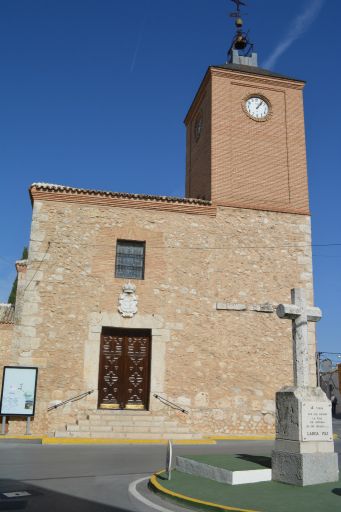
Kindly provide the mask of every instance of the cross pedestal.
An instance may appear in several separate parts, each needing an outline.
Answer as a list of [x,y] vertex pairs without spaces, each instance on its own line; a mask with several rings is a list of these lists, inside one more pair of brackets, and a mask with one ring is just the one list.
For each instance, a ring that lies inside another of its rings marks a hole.
[[318,387],[310,386],[308,343],[308,321],[316,322],[320,320],[322,316],[321,309],[313,307],[308,307],[304,289],[293,289],[291,293],[293,303],[288,305],[280,304],[277,309],[277,315],[283,319],[288,319],[292,320],[293,342],[294,379],[294,387],[285,387],[276,394],[276,439],[275,446],[272,456],[272,476],[273,480],[295,485],[302,486],[338,481],[338,455],[334,451],[331,408],[331,404],[324,392]]

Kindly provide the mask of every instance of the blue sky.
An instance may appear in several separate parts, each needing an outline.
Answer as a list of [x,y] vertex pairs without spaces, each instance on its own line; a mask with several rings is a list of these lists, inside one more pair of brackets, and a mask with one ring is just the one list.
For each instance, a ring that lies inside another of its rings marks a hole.
[[[232,5],[228,0],[68,0],[0,0],[0,160],[1,182],[0,220],[1,226],[0,261],[0,301],[6,302],[15,273],[13,262],[18,259],[29,238],[31,207],[27,191],[30,184],[39,181],[108,190],[182,196],[184,192],[185,158],[185,134],[183,120],[195,92],[208,66],[225,62],[227,49],[233,34],[233,24],[228,15]],[[340,82],[341,39],[339,35],[340,0],[289,0],[283,1],[249,0],[246,20],[262,64],[267,63],[275,71],[307,80],[305,95],[306,130],[314,244],[341,244],[340,221],[341,168],[340,163],[340,121],[341,117]],[[323,309],[324,317],[318,327],[319,349],[340,352],[341,246],[314,247],[315,303]]]

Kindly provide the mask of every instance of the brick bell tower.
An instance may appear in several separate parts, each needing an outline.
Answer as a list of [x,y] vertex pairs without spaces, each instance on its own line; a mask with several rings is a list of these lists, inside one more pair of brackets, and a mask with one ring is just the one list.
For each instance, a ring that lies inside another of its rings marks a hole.
[[236,18],[237,31],[228,54],[228,63],[209,67],[185,119],[187,131],[186,172],[186,197],[207,199],[218,205],[302,214],[309,214],[303,99],[303,90],[305,82],[260,68],[257,63],[257,55],[242,28],[243,22],[240,17],[240,0],[232,0],[237,6],[237,11],[231,14]]

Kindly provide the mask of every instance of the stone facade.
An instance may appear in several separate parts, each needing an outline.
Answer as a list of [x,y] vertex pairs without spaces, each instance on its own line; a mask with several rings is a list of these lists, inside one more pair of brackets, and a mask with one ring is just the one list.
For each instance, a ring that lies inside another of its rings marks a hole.
[[11,353],[13,338],[13,324],[6,324],[0,322],[0,351],[1,355],[0,372],[0,383],[2,382],[3,370],[3,366],[11,364]]
[[[195,199],[181,199],[84,190],[55,185],[35,184],[30,188],[33,210],[28,263],[19,267],[20,283],[11,363],[39,367],[36,415],[32,423],[32,432],[60,435],[122,437],[199,437],[206,434],[257,434],[274,433],[275,415],[275,391],[293,382],[291,326],[279,319],[274,312],[277,305],[289,301],[291,288],[306,288],[309,305],[313,304],[311,233],[307,188],[302,97],[303,82],[220,67],[208,71],[187,117],[187,196]],[[97,398],[101,331],[103,327],[149,329],[152,337],[149,411],[97,411]],[[139,309],[126,318],[118,310],[119,299],[128,280],[115,278],[116,240],[145,241],[146,247],[144,280],[134,280]],[[263,123],[253,121],[243,112],[242,101],[250,91],[268,96],[272,109],[271,119]],[[89,390],[95,390],[88,398],[48,413],[47,407]],[[311,324],[309,338],[311,384],[315,385],[315,332]],[[155,393],[189,410],[186,415],[167,407],[154,398]],[[10,432],[20,431],[22,424],[12,419],[9,426]]]
[[[179,425],[185,424],[195,433],[268,433],[274,431],[275,392],[281,387],[292,383],[292,354],[291,327],[271,313],[248,309],[244,311],[219,310],[218,303],[273,304],[289,301],[292,286],[305,286],[312,304],[312,275],[309,216],[220,207],[213,214],[210,206],[193,206],[193,213],[181,212],[182,205],[175,203],[175,211],[161,211],[153,202],[144,201],[144,208],[133,208],[134,199],[126,199],[126,207],[105,206],[105,195],[92,196],[84,192],[68,191],[60,198],[55,188],[32,187],[31,191],[34,201],[32,229],[26,278],[29,285],[25,292],[20,321],[15,328],[16,365],[39,366],[37,415],[32,423],[33,432],[54,432],[81,412],[90,414],[98,409],[96,392],[78,405],[47,415],[47,407],[57,400],[63,400],[87,390],[97,388],[98,378],[100,333],[103,326],[152,329],[152,353],[150,414],[159,415],[165,408],[151,396],[156,393],[187,408],[191,414],[168,413]],[[135,281],[139,298],[139,312],[132,318],[124,318],[117,312],[118,298],[126,281],[114,277],[116,239],[142,240],[146,242],[145,279]],[[314,384],[314,333],[311,329],[311,379]],[[13,420],[10,425],[12,432],[16,428]]]

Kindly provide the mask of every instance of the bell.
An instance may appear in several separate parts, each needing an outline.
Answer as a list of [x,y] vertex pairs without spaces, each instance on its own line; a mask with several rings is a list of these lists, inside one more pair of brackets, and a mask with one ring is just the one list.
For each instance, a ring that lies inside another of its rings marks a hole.
[[242,50],[246,48],[247,44],[247,39],[242,35],[238,35],[235,40],[234,47],[238,50]]

